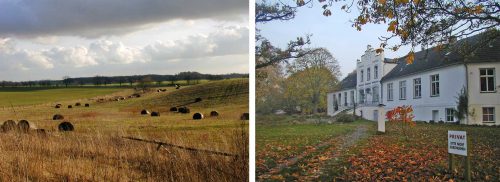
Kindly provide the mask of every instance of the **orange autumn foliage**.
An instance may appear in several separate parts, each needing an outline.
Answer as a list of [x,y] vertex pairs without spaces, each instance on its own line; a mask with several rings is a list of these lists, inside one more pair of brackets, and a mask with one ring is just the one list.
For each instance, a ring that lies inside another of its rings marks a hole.
[[386,117],[389,121],[394,122],[401,122],[406,123],[411,126],[415,126],[415,122],[413,120],[414,116],[412,107],[410,106],[402,105],[404,106],[399,106],[391,110],[386,113]]

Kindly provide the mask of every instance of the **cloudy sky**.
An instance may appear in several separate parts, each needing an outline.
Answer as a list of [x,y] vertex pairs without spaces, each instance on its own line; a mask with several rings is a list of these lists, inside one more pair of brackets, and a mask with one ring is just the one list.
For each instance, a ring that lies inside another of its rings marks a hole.
[[0,80],[20,81],[25,80],[60,79],[64,76],[78,77],[100,75],[110,76],[140,74],[173,74],[183,71],[195,71],[214,74],[233,73],[248,73],[248,0],[194,0],[188,1],[176,0],[28,0],[0,0]]
[[[323,10],[318,2],[313,0],[313,5],[299,8],[295,18],[289,21],[275,21],[264,24],[257,24],[256,27],[260,29],[262,35],[268,39],[274,44],[285,49],[289,40],[296,40],[296,37],[308,34],[312,34],[310,47],[314,48],[319,47],[323,47],[329,50],[338,61],[341,67],[342,77],[344,77],[356,68],[356,60],[361,58],[368,45],[375,47],[379,46],[381,42],[379,39],[380,36],[386,36],[390,35],[387,31],[387,25],[377,25],[369,24],[362,27],[362,31],[358,31],[350,25],[352,25],[351,21],[359,15],[354,8],[353,13],[346,13],[340,10],[340,6],[344,3],[336,3],[332,10],[332,16],[326,17],[322,15]],[[400,48],[397,52],[389,50],[384,52],[386,58],[396,58],[404,56],[410,51],[410,46]],[[396,43],[400,41],[396,39],[389,43]],[[276,2],[276,0],[270,0],[267,2]],[[288,0],[283,2],[294,2]],[[417,51],[421,50],[417,47]]]

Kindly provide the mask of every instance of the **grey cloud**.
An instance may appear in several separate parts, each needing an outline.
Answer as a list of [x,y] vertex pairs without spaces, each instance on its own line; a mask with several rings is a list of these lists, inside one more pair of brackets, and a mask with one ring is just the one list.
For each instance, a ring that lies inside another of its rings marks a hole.
[[192,36],[185,40],[180,40],[168,42],[157,42],[154,44],[149,45],[144,48],[144,53],[150,57],[150,59],[158,61],[165,60],[169,60],[181,58],[194,58],[208,56],[215,56],[237,54],[248,54],[248,41],[249,29],[245,27],[240,27],[230,26],[228,27],[221,27],[218,31],[211,33],[207,36],[198,35],[196,36]]
[[35,70],[39,69],[44,70],[55,68],[59,70],[63,69],[93,67],[97,66],[107,68],[136,63],[161,64],[169,63],[169,66],[180,60],[195,59],[207,59],[207,64],[209,64],[208,58],[235,55],[248,55],[248,33],[249,29],[246,27],[228,26],[230,27],[221,27],[218,31],[205,35],[200,35],[192,36],[186,39],[163,42],[159,41],[143,47],[133,47],[125,45],[120,42],[114,42],[106,40],[98,40],[87,46],[79,45],[72,47],[56,47],[45,50],[26,50],[17,48],[14,39],[0,39],[0,69],[13,71],[20,70]]
[[8,39],[0,39],[0,70],[4,71],[7,70],[28,70],[36,68],[43,69],[49,69],[54,67],[50,60],[40,52],[36,52],[20,49],[15,49],[15,41]]
[[68,0],[6,0],[0,2],[0,36],[36,37],[40,36],[61,35],[72,35],[93,38],[108,35],[124,34],[133,31],[147,27],[152,24],[163,22],[176,19],[203,19],[205,18],[223,20],[231,20],[240,19],[248,14],[248,0],[193,0],[189,1],[181,0]]

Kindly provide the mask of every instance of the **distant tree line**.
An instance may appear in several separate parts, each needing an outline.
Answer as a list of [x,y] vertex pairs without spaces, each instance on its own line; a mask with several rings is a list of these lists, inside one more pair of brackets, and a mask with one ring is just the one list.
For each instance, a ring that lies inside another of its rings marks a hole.
[[73,78],[69,76],[65,76],[60,80],[48,80],[26,81],[0,81],[0,87],[57,87],[80,86],[86,85],[103,86],[107,86],[112,84],[122,86],[131,86],[137,83],[142,83],[146,82],[150,83],[155,83],[158,85],[174,85],[178,81],[185,81],[185,84],[191,85],[194,84],[198,84],[200,80],[218,80],[236,78],[249,78],[249,74],[242,74],[236,73],[215,75],[213,74],[204,74],[196,72],[181,72],[174,75],[158,75],[154,74],[144,75],[122,76],[105,76],[97,75],[93,77],[83,77]]

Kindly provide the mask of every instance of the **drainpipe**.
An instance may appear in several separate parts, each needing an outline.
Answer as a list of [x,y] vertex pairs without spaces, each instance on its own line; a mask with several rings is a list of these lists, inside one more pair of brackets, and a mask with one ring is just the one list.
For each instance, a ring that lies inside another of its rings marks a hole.
[[[468,77],[469,73],[468,72],[468,68],[466,62],[466,61],[465,59],[463,64],[465,68],[465,81],[466,79],[465,86],[465,90],[467,98],[469,101],[468,97],[469,99],[469,91],[468,93],[469,88],[468,85],[469,81]],[[468,105],[467,103],[467,109],[465,118],[466,122],[463,124],[469,125],[469,118],[468,114],[469,110],[469,104],[467,100]]]
[[468,85],[469,81],[468,80],[468,74],[469,76],[467,64],[466,64],[464,60],[465,71],[466,69],[465,80],[466,80],[465,87],[466,90],[465,90],[467,97],[468,101],[467,99],[468,106],[467,104],[466,119],[465,117],[466,121],[466,125],[469,125],[469,117],[468,119],[469,115],[468,113],[469,111],[469,104],[468,100],[469,96],[468,87],[469,89]]

